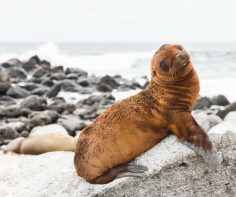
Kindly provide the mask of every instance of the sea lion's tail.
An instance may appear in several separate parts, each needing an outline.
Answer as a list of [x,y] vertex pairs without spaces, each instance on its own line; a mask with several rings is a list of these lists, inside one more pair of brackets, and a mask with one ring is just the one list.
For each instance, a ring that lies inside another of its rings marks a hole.
[[106,172],[102,175],[98,177],[91,181],[90,182],[90,183],[97,184],[105,184],[110,182],[114,180],[115,179],[125,177],[139,177],[143,176],[141,174],[148,170],[148,168],[144,166],[140,165],[132,164],[127,164],[125,165],[119,165],[112,168]]

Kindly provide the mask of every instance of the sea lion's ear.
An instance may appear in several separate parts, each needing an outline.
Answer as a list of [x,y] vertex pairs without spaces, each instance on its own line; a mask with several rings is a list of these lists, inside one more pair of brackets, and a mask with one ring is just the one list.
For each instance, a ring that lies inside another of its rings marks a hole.
[[156,54],[163,50],[167,45],[168,44],[164,44],[156,51],[155,55]]
[[176,45],[176,48],[181,51],[184,51],[184,48],[180,45]]

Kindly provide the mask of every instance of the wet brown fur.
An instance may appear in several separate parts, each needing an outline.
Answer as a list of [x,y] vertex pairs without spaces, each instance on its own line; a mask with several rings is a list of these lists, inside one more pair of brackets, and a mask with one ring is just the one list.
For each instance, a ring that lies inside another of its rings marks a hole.
[[[188,142],[211,152],[212,145],[208,137],[205,133],[198,125],[191,115],[191,111],[199,93],[199,80],[187,53],[180,45],[163,45],[152,58],[151,65],[152,79],[148,87],[136,95],[118,102],[112,106],[95,120],[92,124],[85,128],[82,132],[77,143],[74,160],[74,163],[77,174],[86,180],[91,183],[103,184],[111,181],[117,177],[120,173],[128,172],[129,171],[119,166],[127,163],[154,146],[161,140],[170,134],[171,130],[181,142]],[[162,60],[166,60],[170,65],[168,72],[162,70],[159,65]]]

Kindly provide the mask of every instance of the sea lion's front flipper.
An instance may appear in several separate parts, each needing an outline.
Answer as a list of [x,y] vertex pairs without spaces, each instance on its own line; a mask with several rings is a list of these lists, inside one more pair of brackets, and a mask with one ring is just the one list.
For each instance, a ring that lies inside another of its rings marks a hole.
[[181,142],[185,145],[190,148],[198,154],[202,156],[207,163],[209,163],[210,166],[215,169],[218,167],[218,161],[216,149],[206,133],[205,132],[198,124],[191,114],[183,114],[179,115],[175,124],[171,125],[171,129],[174,134],[176,135],[180,142]]
[[148,170],[148,168],[144,166],[140,165],[132,164],[127,164],[123,165],[119,165],[112,168],[100,176],[91,181],[90,182],[90,183],[97,184],[105,184],[110,182],[114,180],[115,179],[125,177],[141,177],[144,172]]

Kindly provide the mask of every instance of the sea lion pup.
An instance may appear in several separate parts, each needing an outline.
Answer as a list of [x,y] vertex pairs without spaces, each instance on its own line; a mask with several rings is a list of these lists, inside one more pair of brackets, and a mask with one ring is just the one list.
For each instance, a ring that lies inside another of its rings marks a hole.
[[17,138],[4,147],[3,150],[7,152],[13,152],[21,154],[28,154],[35,155],[56,151],[75,151],[76,143],[76,138],[72,137],[68,135],[64,135],[59,133],[48,133],[50,134],[32,136],[27,138],[21,137]]
[[119,177],[130,176],[141,173],[147,170],[145,166],[126,164],[147,150],[156,145],[159,141],[167,136],[172,132],[176,135],[179,141],[191,148],[203,157],[211,166],[215,167],[217,159],[215,150],[208,136],[193,118],[191,112],[199,93],[199,81],[197,73],[194,69],[189,56],[182,46],[166,44],[162,46],[154,55],[151,62],[152,79],[148,87],[136,95],[123,100],[116,103],[101,115],[90,125],[85,128],[80,135],[76,148],[74,159],[74,163],[77,174],[82,177],[87,181],[94,184],[105,184],[110,182]]

